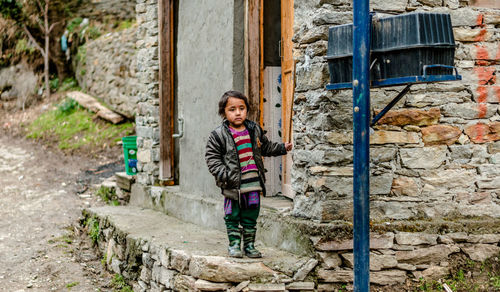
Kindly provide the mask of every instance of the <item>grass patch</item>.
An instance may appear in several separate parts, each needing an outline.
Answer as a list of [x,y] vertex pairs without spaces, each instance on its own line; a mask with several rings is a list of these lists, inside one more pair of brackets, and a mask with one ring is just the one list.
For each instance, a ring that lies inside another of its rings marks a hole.
[[80,283],[78,282],[72,282],[68,284],[67,283],[66,288],[71,289],[73,287],[78,285]]
[[97,244],[97,243],[99,239],[100,230],[99,221],[95,219],[97,218],[92,217],[90,218],[88,218],[88,219],[85,225],[86,225],[88,229],[88,233],[91,240],[92,240],[93,244]]
[[120,205],[116,192],[114,188],[110,188],[105,186],[102,186],[97,190],[96,195],[98,196],[105,202],[111,205],[117,206]]
[[134,124],[130,122],[114,125],[95,118],[94,114],[80,107],[77,102],[71,99],[66,99],[54,109],[43,114],[39,117],[27,127],[27,137],[39,140],[45,140],[51,144],[55,144],[61,150],[81,150],[92,153],[107,147],[114,146],[122,137],[131,135],[134,131]]
[[112,278],[111,284],[113,288],[113,291],[126,292],[133,292],[132,288],[127,284],[123,276],[119,274],[116,274],[113,279]]

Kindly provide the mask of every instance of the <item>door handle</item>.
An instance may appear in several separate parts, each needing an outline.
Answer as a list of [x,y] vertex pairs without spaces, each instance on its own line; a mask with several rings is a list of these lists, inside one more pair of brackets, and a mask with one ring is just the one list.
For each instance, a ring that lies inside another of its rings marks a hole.
[[179,133],[175,133],[171,136],[174,138],[179,138],[183,137],[184,131],[183,126],[184,128],[184,122],[183,118],[178,118],[178,125]]

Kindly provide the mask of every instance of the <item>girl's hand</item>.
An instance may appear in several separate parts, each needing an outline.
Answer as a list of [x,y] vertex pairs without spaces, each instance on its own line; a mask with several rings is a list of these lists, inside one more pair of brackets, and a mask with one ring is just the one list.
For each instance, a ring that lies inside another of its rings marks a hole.
[[285,143],[285,147],[287,152],[291,151],[293,148],[293,144],[291,143]]

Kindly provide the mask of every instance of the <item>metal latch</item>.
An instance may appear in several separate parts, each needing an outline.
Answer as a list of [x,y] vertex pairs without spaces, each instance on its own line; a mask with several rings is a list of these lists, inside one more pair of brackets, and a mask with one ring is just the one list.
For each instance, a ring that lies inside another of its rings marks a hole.
[[171,136],[174,138],[179,138],[183,137],[184,132],[183,129],[184,125],[184,121],[183,118],[178,118],[178,125],[179,133],[175,133]]

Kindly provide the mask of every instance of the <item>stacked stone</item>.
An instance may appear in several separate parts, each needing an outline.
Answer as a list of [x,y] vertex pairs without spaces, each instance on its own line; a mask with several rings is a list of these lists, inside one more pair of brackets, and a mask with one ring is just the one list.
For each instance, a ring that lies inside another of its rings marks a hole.
[[[404,284],[409,278],[417,282],[421,279],[428,280],[436,280],[445,278],[449,275],[451,266],[450,264],[453,257],[466,256],[475,261],[483,262],[487,259],[498,255],[500,251],[499,243],[500,239],[500,234],[490,234],[474,235],[463,232],[450,233],[442,235],[426,233],[399,232],[395,234],[390,232],[383,234],[372,234],[370,240],[370,280],[372,284],[385,286]],[[315,238],[315,245],[323,262],[317,271],[319,284],[318,291],[334,291],[337,283],[353,282],[353,240],[331,241]]]
[[157,182],[159,173],[159,105],[159,86],[158,77],[159,73],[158,42],[158,2],[155,0],[137,0],[136,10],[138,27],[137,34],[137,59],[138,99],[136,121],[136,128],[138,152],[138,171],[137,180],[140,184],[149,185],[153,185]]
[[95,19],[96,18],[101,18],[103,19],[110,16],[116,19],[131,19],[135,18],[135,0],[84,0],[79,11],[82,16]]
[[[461,82],[413,85],[410,91],[374,128],[370,136],[371,172],[370,184],[371,202],[371,216],[372,220],[397,219],[417,219],[462,216],[500,216],[500,118],[499,111],[500,93],[496,75],[500,54],[498,50],[500,9],[473,7],[466,1],[449,0],[443,1],[398,0],[394,1],[371,1],[371,8],[380,13],[398,14],[415,11],[450,13],[457,46],[455,64],[463,78]],[[293,215],[322,221],[341,220],[352,220],[353,147],[352,142],[352,90],[328,91],[324,88],[329,80],[328,66],[325,60],[329,26],[352,23],[352,1],[335,0],[321,1],[308,1],[296,0],[295,7],[294,57],[296,61],[296,74],[294,130],[295,149],[292,185],[297,195],[294,201]],[[404,87],[371,90],[371,103],[373,116],[388,104]]]
[[[341,285],[353,283],[353,239],[343,239],[338,235],[331,240],[331,234],[341,234],[344,227],[338,226],[338,230],[320,231],[330,236],[320,235],[310,236],[314,253],[301,257],[292,257],[281,254],[272,258],[265,257],[261,260],[237,259],[214,255],[206,250],[185,249],[181,246],[172,247],[170,243],[159,236],[141,233],[127,233],[124,222],[105,213],[85,211],[86,219],[93,218],[99,222],[98,248],[105,256],[107,269],[120,274],[134,284],[134,291],[330,291],[336,291]],[[463,229],[465,225],[460,222],[442,225],[433,223],[421,224],[420,228],[424,227],[423,231],[413,232],[398,231],[401,227],[384,224],[391,231],[372,232],[370,238],[370,281],[372,285],[406,287],[408,281],[418,283],[423,279],[427,281],[442,279],[448,277],[458,259],[468,259],[478,262],[497,257],[500,252],[500,235],[498,222],[489,225],[482,222],[475,222],[471,229],[479,230],[478,225],[487,232],[483,234],[472,233]],[[169,225],[170,234],[175,234],[176,228],[182,228],[183,234],[188,242],[193,231],[187,226],[176,222]],[[322,226],[312,224],[308,229],[319,230]],[[146,217],[158,223],[163,221]],[[373,226],[381,230],[384,226]],[[439,233],[445,229],[449,231]]]
[[97,247],[104,257],[107,269],[115,273],[123,275],[133,286],[134,291],[267,291],[314,291],[315,287],[313,271],[318,266],[318,260],[310,258],[304,258],[290,257],[282,259],[256,261],[251,259],[237,259],[220,256],[207,255],[207,250],[185,250],[168,246],[158,238],[152,238],[147,235],[128,234],[121,230],[118,224],[106,216],[101,216],[84,212],[86,219],[93,218],[99,222],[99,233]]
[[76,76],[79,83],[86,92],[104,101],[112,109],[129,118],[133,118],[136,111],[136,97],[138,93],[138,78],[136,74],[136,65],[137,61],[136,46],[136,27],[135,27],[107,34],[93,41],[86,43],[84,49],[80,49],[79,55],[76,59]]

